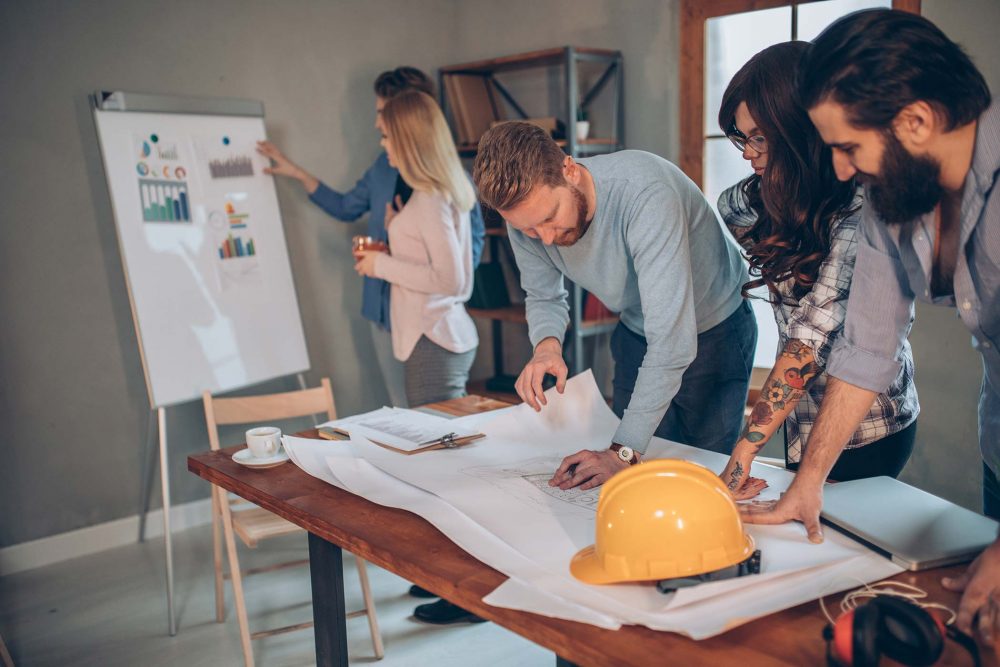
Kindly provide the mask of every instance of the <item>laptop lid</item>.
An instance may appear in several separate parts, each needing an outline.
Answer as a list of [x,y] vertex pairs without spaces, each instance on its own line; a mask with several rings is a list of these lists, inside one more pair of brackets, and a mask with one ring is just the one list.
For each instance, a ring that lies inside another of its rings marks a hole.
[[915,571],[969,561],[997,538],[998,522],[887,476],[830,484],[824,487],[824,506],[821,516],[823,520],[884,555],[906,569]]

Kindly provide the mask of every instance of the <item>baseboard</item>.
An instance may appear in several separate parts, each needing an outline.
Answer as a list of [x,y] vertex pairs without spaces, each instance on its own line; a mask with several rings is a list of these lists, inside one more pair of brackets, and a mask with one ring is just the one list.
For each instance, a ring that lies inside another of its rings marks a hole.
[[[132,516],[7,547],[0,548],[0,577],[52,564],[117,547],[135,543],[138,539],[139,515]],[[172,507],[170,514],[172,533],[211,522],[211,500],[207,498]],[[163,536],[163,513],[160,508],[147,514],[146,529],[146,538],[154,538]]]

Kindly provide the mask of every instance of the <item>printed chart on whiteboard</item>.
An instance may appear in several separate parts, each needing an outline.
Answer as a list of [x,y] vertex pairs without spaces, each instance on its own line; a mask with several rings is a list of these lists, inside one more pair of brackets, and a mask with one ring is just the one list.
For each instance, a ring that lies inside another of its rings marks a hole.
[[168,405],[198,397],[203,389],[228,390],[309,367],[273,177],[264,173],[268,161],[256,151],[256,142],[267,137],[262,117],[213,114],[99,111],[95,114],[116,222],[136,317],[151,396],[155,405]]

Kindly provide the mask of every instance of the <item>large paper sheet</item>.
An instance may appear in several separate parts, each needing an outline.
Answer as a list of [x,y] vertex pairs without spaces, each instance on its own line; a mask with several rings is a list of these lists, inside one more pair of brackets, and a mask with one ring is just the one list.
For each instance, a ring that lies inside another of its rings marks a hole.
[[[307,473],[328,483],[385,506],[405,509],[421,516],[455,541],[457,545],[482,561],[505,573],[513,571],[526,572],[536,566],[516,551],[435,495],[392,477],[363,460],[357,459],[345,448],[335,446],[343,442],[307,439],[284,435],[284,444],[292,461]],[[580,621],[614,630],[621,626],[621,622],[603,613],[574,605],[536,589],[524,593],[521,597],[523,608],[556,617]],[[336,469],[352,483],[346,484],[332,471]],[[553,605],[562,610],[562,614],[545,613]]]
[[[486,419],[481,415],[454,421],[455,427],[482,429],[488,438],[465,448],[404,457],[354,437],[350,443],[340,443],[335,455],[327,444],[325,458],[315,446],[294,444],[288,449],[299,466],[310,455],[307,471],[377,502],[418,512],[474,556],[512,578],[486,599],[489,603],[607,627],[629,622],[679,632],[698,638],[707,637],[754,618],[866,581],[877,580],[901,569],[831,530],[824,545],[809,544],[800,525],[749,527],[763,553],[763,573],[759,576],[701,585],[666,597],[647,584],[590,586],[577,581],[568,572],[568,562],[576,551],[594,541],[594,512],[599,491],[562,491],[548,487],[547,480],[563,456],[583,448],[604,449],[618,424],[588,375],[569,382],[565,396],[549,395],[549,405],[539,414],[522,405]],[[726,464],[724,456],[654,439],[648,456],[687,458],[718,471]],[[769,480],[768,496],[775,497],[791,481],[789,472],[755,465],[754,474]],[[323,458],[329,470],[317,470]]]

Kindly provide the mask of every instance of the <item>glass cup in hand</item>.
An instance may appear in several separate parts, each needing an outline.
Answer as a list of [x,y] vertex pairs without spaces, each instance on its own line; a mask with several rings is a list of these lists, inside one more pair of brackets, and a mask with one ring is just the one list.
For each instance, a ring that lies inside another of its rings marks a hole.
[[388,253],[389,248],[386,242],[375,239],[370,236],[357,235],[352,238],[352,252],[356,254],[362,251],[375,251]]

